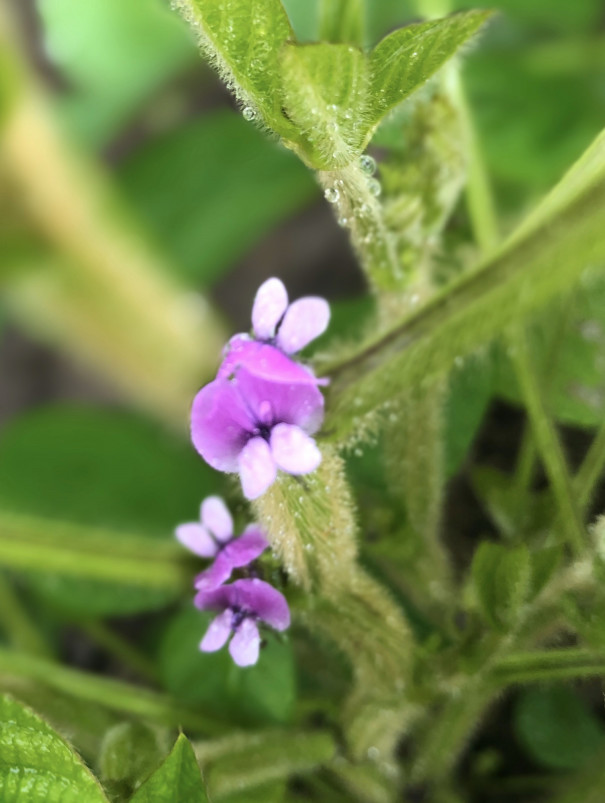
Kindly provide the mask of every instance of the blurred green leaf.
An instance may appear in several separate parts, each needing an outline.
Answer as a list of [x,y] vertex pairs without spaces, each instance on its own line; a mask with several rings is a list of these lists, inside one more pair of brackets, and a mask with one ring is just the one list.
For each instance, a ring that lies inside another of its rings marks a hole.
[[478,547],[473,558],[471,569],[472,581],[481,612],[491,626],[505,632],[513,623],[521,606],[525,601],[529,593],[531,580],[531,560],[529,551],[525,545],[513,548],[508,548],[496,543],[484,541]]
[[317,40],[318,14],[318,0],[282,0],[282,4],[286,10],[292,26],[296,35],[296,39],[301,42]]
[[45,45],[50,57],[69,82],[71,91],[63,94],[58,103],[74,128],[90,145],[102,144],[118,130],[158,88],[198,61],[197,52],[192,38],[185,25],[159,0],[88,0],[83,4],[73,0],[45,0],[37,4],[44,28]]
[[446,398],[445,413],[445,470],[448,477],[453,476],[459,469],[470,448],[472,442],[478,431],[488,406],[492,394],[493,372],[491,359],[474,357],[465,361],[462,366],[455,366],[449,377],[449,393]]
[[102,803],[107,800],[100,786],[80,758],[60,736],[34,712],[9,697],[3,696],[0,700],[0,798],[10,803],[47,803],[52,799],[62,803]]
[[99,774],[106,788],[116,796],[130,793],[157,767],[163,757],[160,734],[150,726],[141,722],[120,722],[105,732],[98,759]]
[[367,60],[361,50],[347,44],[316,43],[307,45],[287,44],[282,51],[281,66],[285,107],[289,116],[304,134],[310,145],[310,159],[315,167],[323,169],[332,169],[345,166],[362,151],[368,128],[363,119],[363,111],[366,106],[369,80]]
[[192,283],[210,285],[274,226],[309,203],[318,192],[311,176],[294,156],[277,147],[238,115],[224,110],[197,120],[142,147],[121,169],[121,184],[127,196],[183,277]]
[[293,655],[289,644],[271,637],[262,651],[257,665],[243,669],[236,666],[226,648],[214,653],[200,653],[199,644],[212,617],[191,607],[182,611],[173,618],[161,642],[158,658],[160,674],[167,689],[182,701],[201,705],[205,711],[230,718],[243,724],[286,723],[290,720],[296,696],[296,682]]
[[149,779],[145,782],[131,799],[131,803],[206,803],[208,799],[202,778],[193,749],[185,736],[180,734],[171,752],[165,760]]
[[367,121],[375,127],[390,109],[397,105],[423,84],[466,42],[474,35],[489,17],[491,13],[474,11],[405,27],[394,32],[378,43],[370,55],[370,66],[372,75],[370,105],[367,111]]
[[[253,800],[252,794],[257,792],[262,785],[296,774],[311,772],[334,757],[335,746],[332,735],[325,731],[302,732],[270,729],[263,731],[234,733],[222,739],[195,743],[194,747],[198,760],[203,768],[212,799],[231,800],[231,795],[235,793],[239,796],[233,799]],[[251,795],[248,799],[238,797],[250,791]]]
[[[116,535],[129,530],[147,537],[170,540],[175,526],[181,521],[196,518],[202,497],[217,488],[216,475],[185,445],[146,421],[128,414],[74,406],[59,406],[31,412],[10,423],[0,436],[0,507],[16,512],[61,521],[94,525],[90,532],[99,527],[115,528]],[[156,608],[171,597],[164,592],[66,577],[36,575],[33,587],[49,601],[77,614],[116,614]]]
[[547,768],[573,770],[581,768],[605,745],[605,731],[601,723],[580,697],[571,688],[560,686],[526,688],[520,695],[515,705],[514,722],[516,737],[534,761]]
[[[605,279],[601,271],[594,271],[578,286],[572,296],[550,306],[536,321],[529,331],[535,360],[546,387],[550,412],[562,423],[588,427],[597,426],[602,422],[605,400]],[[506,399],[517,404],[522,404],[522,395],[507,353],[501,349],[497,353],[495,380],[497,392]]]
[[322,0],[320,7],[320,23],[319,40],[336,43],[340,42],[353,44],[361,46],[365,45],[365,0]]

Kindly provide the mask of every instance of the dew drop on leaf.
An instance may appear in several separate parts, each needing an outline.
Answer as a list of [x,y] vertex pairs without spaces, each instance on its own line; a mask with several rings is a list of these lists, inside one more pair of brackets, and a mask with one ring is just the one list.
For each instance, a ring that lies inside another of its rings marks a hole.
[[330,187],[325,190],[324,195],[325,199],[330,203],[337,203],[340,197],[340,194],[338,189],[334,187]]
[[371,178],[368,183],[368,188],[370,192],[373,196],[377,197],[381,194],[382,188],[380,183],[376,178]]
[[372,176],[375,172],[377,167],[375,159],[371,156],[367,154],[362,154],[364,155],[360,156],[359,163],[362,171],[367,175]]
[[243,108],[242,114],[245,120],[250,121],[254,120],[256,116],[256,114],[253,108],[249,106],[247,106]]

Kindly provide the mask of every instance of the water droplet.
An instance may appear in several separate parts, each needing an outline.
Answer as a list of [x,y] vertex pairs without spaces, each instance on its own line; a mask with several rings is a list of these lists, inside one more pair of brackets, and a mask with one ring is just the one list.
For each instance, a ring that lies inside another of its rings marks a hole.
[[325,199],[330,203],[337,203],[340,197],[339,190],[335,187],[330,187],[325,190],[324,195]]
[[374,158],[368,154],[363,154],[359,160],[360,166],[362,171],[368,175],[372,176],[375,172],[377,167],[376,162]]
[[243,108],[242,114],[245,120],[250,122],[256,118],[256,112],[251,106],[247,106]]
[[348,225],[349,221],[349,219],[348,218],[343,216],[344,217],[339,217],[337,222],[340,227],[344,228]]
[[368,183],[368,188],[370,192],[373,196],[377,197],[381,194],[382,188],[380,183],[376,178],[371,178]]

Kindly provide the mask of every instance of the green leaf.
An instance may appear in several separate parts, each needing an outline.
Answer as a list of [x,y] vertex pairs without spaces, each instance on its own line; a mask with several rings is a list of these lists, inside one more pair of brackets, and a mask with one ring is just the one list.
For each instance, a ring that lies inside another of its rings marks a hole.
[[107,803],[107,799],[98,783],[78,756],[70,747],[48,724],[32,711],[9,697],[0,697],[0,799],[14,803],[45,803],[52,800],[68,803]]
[[586,704],[572,689],[560,686],[524,689],[517,701],[514,717],[515,732],[518,740],[535,762],[547,768],[575,770],[585,765],[587,761],[605,745],[605,731],[599,720],[589,709]]
[[479,269],[464,276],[437,295],[423,308],[363,346],[338,357],[317,361],[318,372],[333,377],[328,393],[330,438],[342,443],[363,432],[364,416],[371,416],[405,387],[418,382],[427,382],[447,370],[455,360],[500,334],[505,326],[530,314],[560,293],[571,288],[587,266],[605,259],[605,239],[601,222],[605,213],[605,134],[601,134],[588,151],[553,191],[543,205],[553,213],[548,219],[540,210]]
[[[49,537],[47,549],[52,549],[52,530],[73,530],[76,524],[91,525],[81,529],[81,536],[90,535],[93,550],[99,528],[119,539],[124,532],[139,533],[153,542],[162,541],[171,545],[174,527],[181,521],[196,519],[202,497],[217,487],[213,474],[185,444],[173,440],[168,434],[143,420],[127,414],[67,406],[42,409],[23,416],[6,427],[0,439],[0,509],[49,520]],[[130,587],[116,577],[116,583],[80,580],[72,574],[72,578],[58,575],[36,575],[33,588],[46,599],[76,614],[117,614],[157,608],[173,595],[157,589]],[[67,528],[61,528],[61,522],[68,522]]]
[[195,755],[190,743],[184,735],[180,734],[170,754],[149,779],[145,782],[131,799],[131,803],[206,803],[208,799],[205,788]]
[[408,26],[395,31],[380,42],[373,50],[370,57],[371,83],[371,100],[366,112],[368,121],[372,127],[376,127],[385,114],[422,85],[475,34],[489,17],[491,12],[479,11],[470,11],[441,19]]
[[282,4],[286,11],[290,20],[298,41],[304,42],[317,40],[318,6],[318,0],[286,0],[282,0]]
[[309,159],[314,167],[325,169],[335,169],[349,164],[362,150],[368,128],[363,121],[363,110],[366,104],[368,87],[368,72],[366,56],[353,45],[321,43],[305,45],[288,44],[284,47],[281,60],[284,102],[288,115],[303,133],[310,146]]
[[210,0],[177,0],[176,5],[191,24],[198,35],[200,44],[210,60],[218,69],[223,79],[233,90],[244,106],[251,108],[264,124],[283,137],[286,141],[299,139],[295,128],[282,112],[279,71],[279,57],[283,43],[294,38],[290,23],[280,0]]
[[130,794],[159,764],[165,753],[161,744],[167,732],[161,733],[143,722],[121,722],[109,729],[104,736],[98,759],[99,774],[106,788],[116,796]]
[[83,5],[74,0],[46,0],[38,6],[44,28],[45,47],[53,62],[70,83],[70,92],[61,94],[58,104],[74,129],[91,145],[99,145],[114,135],[155,91],[196,62],[197,58],[196,48],[189,32],[160,0],[89,0]]
[[[605,357],[605,279],[600,271],[594,271],[578,286],[572,296],[557,304],[550,305],[528,331],[535,363],[547,391],[549,410],[556,419],[563,423],[586,427],[598,426],[601,422],[605,395],[605,382],[601,365]],[[523,403],[522,395],[508,354],[502,349],[497,352],[495,379],[497,394],[514,403]]]
[[445,467],[448,478],[455,475],[468,452],[474,438],[478,431],[488,407],[492,392],[493,373],[491,360],[478,358],[465,360],[462,366],[456,366],[449,376],[449,390],[445,407]]
[[296,697],[296,683],[294,662],[290,643],[273,638],[269,638],[256,666],[242,669],[235,665],[226,648],[214,653],[201,653],[199,643],[212,617],[199,611],[191,606],[177,614],[171,622],[161,642],[158,657],[159,670],[166,688],[184,702],[198,704],[206,711],[242,724],[287,723],[291,718]]
[[486,541],[481,543],[475,553],[471,568],[471,574],[473,585],[480,610],[489,624],[496,629],[506,631],[515,620],[520,608],[529,594],[531,579],[531,560],[529,550],[523,545],[510,549],[498,544]]
[[121,186],[131,204],[170,258],[171,262],[184,279],[196,285],[213,283],[273,227],[282,220],[298,211],[317,195],[317,187],[310,174],[293,154],[279,148],[238,115],[228,110],[205,115],[145,145],[123,164],[119,175]]

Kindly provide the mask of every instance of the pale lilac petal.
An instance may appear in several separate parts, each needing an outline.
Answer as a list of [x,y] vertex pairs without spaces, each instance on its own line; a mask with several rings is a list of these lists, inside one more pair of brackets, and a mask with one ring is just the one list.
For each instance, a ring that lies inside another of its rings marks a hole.
[[226,379],[235,376],[241,368],[247,368],[262,379],[281,382],[288,382],[317,384],[318,381],[311,370],[297,362],[274,346],[254,340],[244,335],[236,335],[230,341],[227,347],[217,377]]
[[213,652],[222,648],[230,636],[233,619],[233,613],[229,608],[217,616],[210,624],[199,646],[200,650],[207,652]]
[[250,500],[256,499],[264,493],[275,480],[277,472],[269,445],[262,437],[251,438],[239,454],[238,465],[244,496]]
[[210,534],[202,524],[196,522],[182,524],[177,527],[175,531],[175,536],[183,546],[195,554],[205,558],[211,558],[215,556],[218,550],[218,546]]
[[229,651],[235,663],[240,667],[244,667],[256,664],[258,660],[261,640],[257,625],[252,619],[244,619],[236,631],[229,645]]
[[[270,401],[274,423],[296,424],[309,434],[315,433],[323,422],[324,398],[314,379],[310,381],[307,373],[301,366],[285,375],[283,381],[278,378],[266,378],[259,366],[250,363],[240,368],[234,381],[237,385],[242,396],[250,407],[258,421],[263,421],[261,415],[265,410],[266,401]],[[282,355],[285,360],[290,360]]]
[[218,554],[211,567],[198,575],[195,582],[195,588],[199,590],[210,590],[216,588],[230,578],[233,569],[246,566],[258,558],[269,545],[263,534],[255,525],[251,525],[240,537],[233,540]]
[[314,440],[298,427],[286,424],[279,424],[272,429],[270,443],[272,455],[278,467],[283,470],[292,474],[306,474],[315,470],[321,463],[322,455]]
[[231,515],[222,498],[215,496],[207,497],[202,503],[201,508],[201,519],[206,528],[221,542],[225,542],[230,540],[233,534],[233,521]]
[[230,587],[234,590],[234,596],[240,608],[254,612],[258,617],[277,630],[285,630],[290,624],[290,614],[288,604],[284,596],[268,583],[255,578],[235,581]]
[[238,388],[231,382],[225,379],[217,379],[201,389],[194,399],[191,414],[191,438],[196,449],[210,466],[220,471],[231,472],[238,472],[238,456],[252,433],[255,425],[248,408],[241,396]]
[[286,289],[282,282],[276,278],[271,278],[263,283],[258,290],[254,301],[252,313],[252,323],[255,336],[261,340],[271,339],[275,334],[275,328],[288,308],[288,297]]
[[325,299],[314,297],[306,297],[298,300],[289,306],[278,331],[277,340],[277,345],[288,354],[292,354],[301,350],[313,340],[325,332],[330,321],[330,307]]
[[223,351],[223,359],[217,373],[217,378],[230,378],[235,374],[240,365],[250,358],[255,356],[264,346],[265,344],[256,340],[245,334],[237,334],[230,339]]

